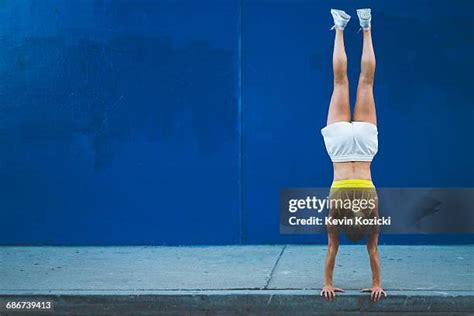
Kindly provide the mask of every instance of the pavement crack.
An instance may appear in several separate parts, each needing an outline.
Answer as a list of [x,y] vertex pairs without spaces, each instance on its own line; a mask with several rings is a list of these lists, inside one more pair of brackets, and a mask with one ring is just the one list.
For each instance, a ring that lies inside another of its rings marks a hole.
[[280,260],[283,255],[284,252],[287,246],[288,245],[284,245],[281,250],[279,255],[276,261],[275,262],[274,266],[273,266],[269,276],[265,285],[263,289],[268,289],[268,287],[273,277],[273,275]]

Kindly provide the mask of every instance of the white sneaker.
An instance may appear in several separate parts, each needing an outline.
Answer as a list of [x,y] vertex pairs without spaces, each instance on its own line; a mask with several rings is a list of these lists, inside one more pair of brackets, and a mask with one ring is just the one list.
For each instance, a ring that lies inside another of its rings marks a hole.
[[358,15],[361,28],[365,31],[369,30],[371,27],[371,10],[370,8],[366,8],[364,9],[358,9],[357,11],[357,15]]
[[338,28],[338,29],[343,31],[345,28],[351,17],[345,12],[341,10],[335,9],[331,9],[331,14],[333,18],[334,22],[334,26],[330,29]]

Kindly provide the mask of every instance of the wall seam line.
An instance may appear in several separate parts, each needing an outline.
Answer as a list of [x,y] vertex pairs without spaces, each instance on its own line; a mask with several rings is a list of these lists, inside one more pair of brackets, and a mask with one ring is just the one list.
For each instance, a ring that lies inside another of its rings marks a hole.
[[247,242],[247,229],[246,225],[247,219],[245,185],[245,126],[244,81],[244,50],[243,46],[244,30],[243,20],[244,8],[244,0],[240,0],[240,17],[239,56],[239,64],[240,104],[240,114],[239,118],[240,120],[240,216],[240,243],[242,244]]

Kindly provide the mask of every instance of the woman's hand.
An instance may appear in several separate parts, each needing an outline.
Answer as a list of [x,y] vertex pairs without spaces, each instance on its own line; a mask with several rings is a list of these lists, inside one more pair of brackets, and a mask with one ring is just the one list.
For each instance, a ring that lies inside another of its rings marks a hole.
[[370,292],[371,294],[371,300],[375,301],[373,302],[377,302],[382,298],[382,294],[385,297],[387,297],[387,293],[381,287],[377,286],[374,286],[371,288],[362,289],[361,292]]
[[331,300],[335,299],[336,294],[334,293],[339,292],[344,292],[344,290],[339,288],[336,288],[332,286],[324,286],[321,291],[319,295],[323,297],[327,300]]

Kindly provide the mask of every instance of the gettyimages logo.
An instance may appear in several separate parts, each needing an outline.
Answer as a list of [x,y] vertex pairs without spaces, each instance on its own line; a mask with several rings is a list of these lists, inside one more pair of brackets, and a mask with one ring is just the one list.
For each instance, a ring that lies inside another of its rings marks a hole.
[[[375,227],[382,233],[399,234],[436,234],[445,233],[474,234],[474,188],[388,188],[335,190],[331,191],[327,188],[289,188],[281,190],[280,197],[280,233],[285,234],[325,234],[335,227],[347,229],[368,229]],[[454,209],[457,216],[453,216]]]
[[288,205],[288,212],[294,213],[301,209],[314,210],[320,213],[326,209],[334,209],[336,208],[341,209],[352,210],[352,212],[356,213],[363,209],[375,209],[376,205],[376,197],[368,199],[360,198],[356,198],[352,199],[348,198],[343,199],[341,198],[332,198],[326,197],[325,199],[321,199],[315,196],[308,196],[303,199],[293,199],[289,200]]
[[[363,226],[368,226],[391,225],[391,218],[378,217],[376,209],[377,205],[377,198],[376,194],[371,194],[364,198],[364,194],[357,194],[363,197],[355,197],[354,194],[348,194],[344,197],[339,196],[340,194],[336,197],[327,197],[323,199],[319,198],[315,195],[302,198],[289,199],[288,204],[288,212],[292,214],[288,219],[288,224],[292,226],[304,226],[308,225],[325,226],[339,226],[343,227],[350,226],[358,226],[360,230],[364,230]],[[302,211],[314,212],[312,216],[303,216],[301,217],[294,213]]]

